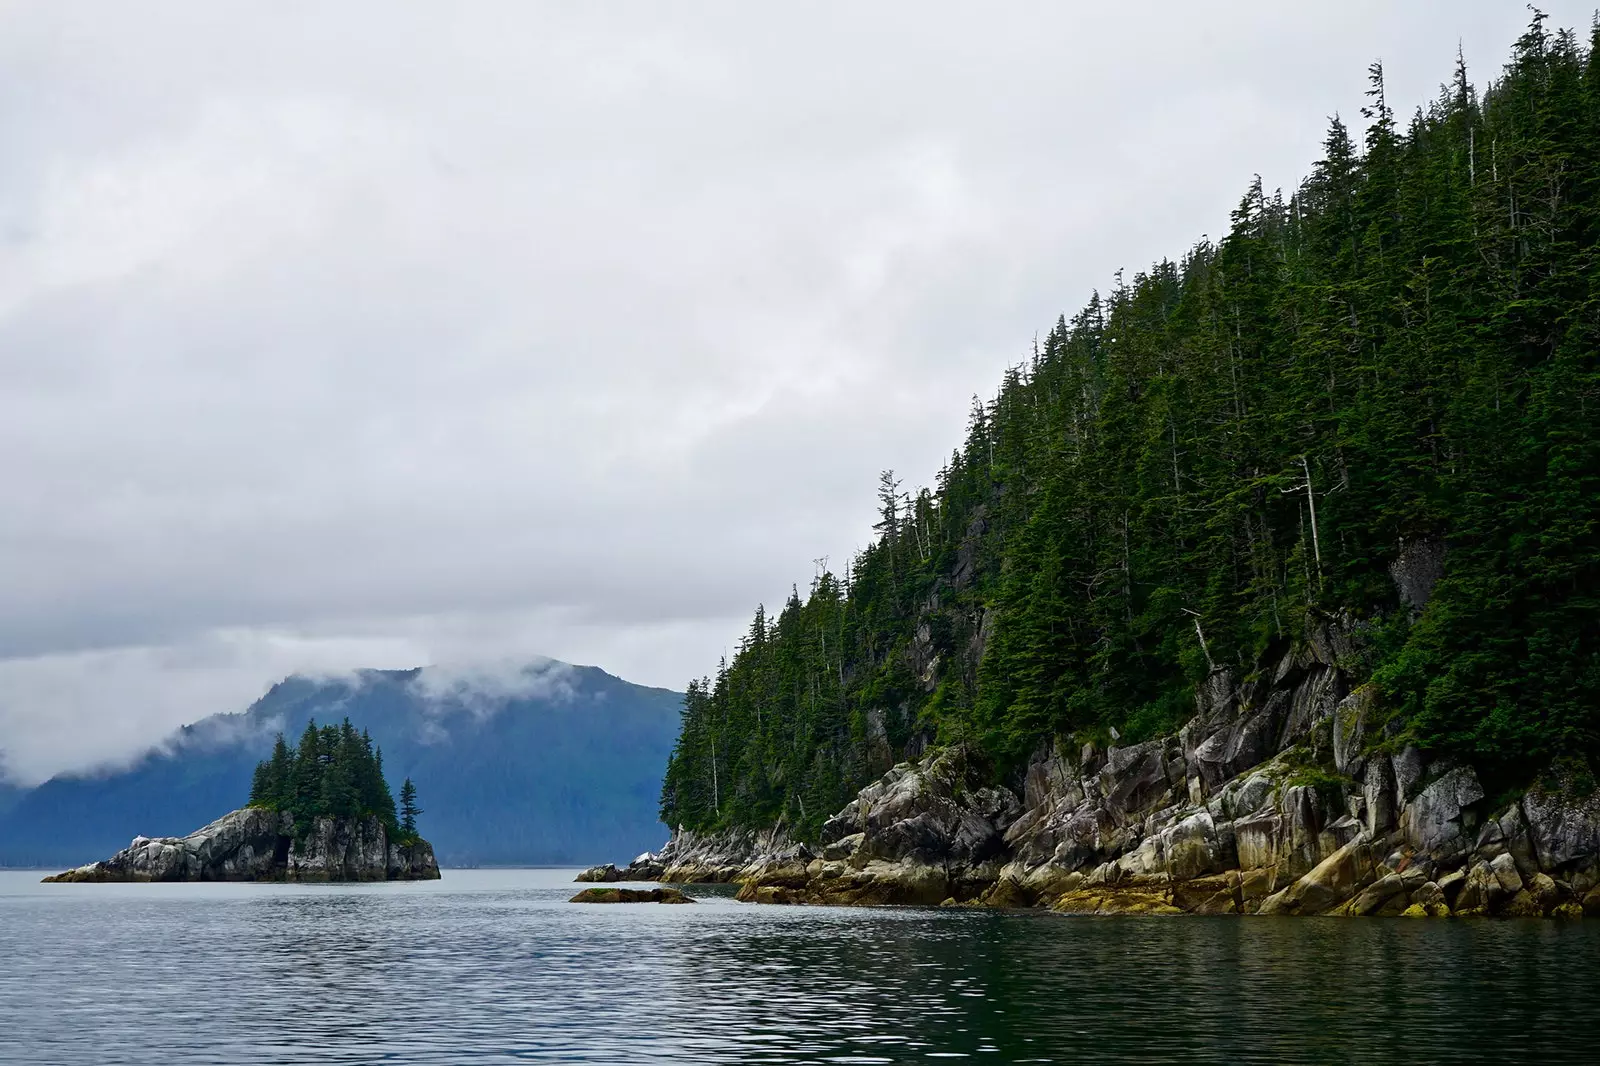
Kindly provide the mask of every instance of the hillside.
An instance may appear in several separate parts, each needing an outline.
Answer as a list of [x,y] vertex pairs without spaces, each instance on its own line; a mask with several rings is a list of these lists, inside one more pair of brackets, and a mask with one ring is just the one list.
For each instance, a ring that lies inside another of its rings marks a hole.
[[[1338,685],[1370,699],[1365,741],[1374,752],[1420,751],[1434,766],[1471,765],[1492,801],[1547,776],[1592,790],[1600,715],[1600,51],[1536,17],[1500,76],[1481,94],[1460,66],[1435,98],[1408,115],[1391,109],[1379,64],[1372,66],[1359,139],[1335,117],[1313,173],[1287,194],[1249,183],[1227,234],[1118,281],[1051,329],[1027,361],[1008,370],[994,399],[975,403],[966,433],[932,486],[908,494],[885,472],[875,541],[841,574],[824,573],[772,615],[759,609],[734,658],[692,685],[660,801],[664,821],[698,831],[779,826],[808,841],[875,776],[932,745],[960,745],[982,768],[978,779],[1015,784],[1040,753],[1170,736],[1197,712],[1196,690],[1211,679],[1241,708],[1324,630],[1348,635],[1335,656]],[[1304,773],[1338,781],[1346,768],[1309,751]]]
[[409,776],[420,788],[421,831],[433,842],[442,865],[580,863],[602,855],[637,853],[653,843],[662,831],[654,812],[661,771],[676,732],[681,696],[669,691],[633,685],[595,668],[550,664],[489,686],[443,681],[428,670],[364,671],[343,679],[288,678],[240,714],[217,715],[182,730],[124,771],[51,780],[19,797],[8,812],[0,812],[0,865],[73,866],[118,851],[134,836],[183,836],[245,800],[256,763],[270,754],[277,731],[296,739],[311,718],[330,723],[348,717],[366,727],[382,751],[385,775],[394,787]]

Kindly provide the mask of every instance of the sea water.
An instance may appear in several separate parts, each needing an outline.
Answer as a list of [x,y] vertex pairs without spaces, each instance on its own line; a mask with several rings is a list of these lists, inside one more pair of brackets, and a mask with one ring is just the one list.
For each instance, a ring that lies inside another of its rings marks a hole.
[[701,898],[692,906],[568,904],[574,870],[447,870],[441,882],[318,886],[230,884],[39,885],[37,873],[0,872],[0,1062],[29,1064],[522,1063],[927,1063],[965,1059],[991,1063],[1578,1062],[1600,1062],[1600,923],[1383,919],[1103,918],[922,908],[861,909],[741,905],[719,889],[690,889]]

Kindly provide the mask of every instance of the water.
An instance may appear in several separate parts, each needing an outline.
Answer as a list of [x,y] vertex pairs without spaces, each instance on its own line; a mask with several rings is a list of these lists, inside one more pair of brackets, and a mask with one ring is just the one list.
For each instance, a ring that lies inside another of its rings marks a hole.
[[25,1064],[556,1063],[683,1063],[1192,1062],[1197,1063],[1525,1061],[1593,1063],[1600,1022],[1600,923],[1437,922],[1361,919],[1092,918],[924,909],[836,909],[740,905],[714,890],[696,906],[569,905],[572,871],[447,871],[443,882],[358,886],[188,885],[37,885],[37,875],[0,871],[0,1062]]

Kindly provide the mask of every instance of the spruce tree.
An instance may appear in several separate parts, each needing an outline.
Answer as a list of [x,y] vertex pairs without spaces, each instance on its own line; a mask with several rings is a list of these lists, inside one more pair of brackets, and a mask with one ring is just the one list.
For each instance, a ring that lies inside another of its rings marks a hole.
[[318,727],[314,721],[308,723],[298,746],[288,745],[281,733],[277,736],[271,756],[256,766],[248,805],[292,813],[303,831],[318,817],[377,817],[391,833],[399,831],[394,800],[383,775],[381,750],[376,750],[365,730],[358,733],[348,718],[338,726]]
[[400,830],[404,837],[414,839],[417,835],[416,817],[425,812],[416,805],[417,790],[409,777],[404,780],[400,793]]

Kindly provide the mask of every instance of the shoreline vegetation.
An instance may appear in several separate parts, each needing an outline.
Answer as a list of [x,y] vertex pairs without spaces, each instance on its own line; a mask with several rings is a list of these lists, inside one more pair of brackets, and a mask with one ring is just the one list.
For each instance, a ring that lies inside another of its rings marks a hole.
[[931,486],[912,493],[884,472],[874,541],[838,574],[825,567],[773,615],[759,608],[734,657],[689,686],[660,804],[673,840],[623,877],[744,882],[746,899],[840,902],[974,902],[1101,911],[1594,915],[1599,910],[1600,590],[1600,24],[1587,43],[1536,13],[1499,75],[1481,93],[1460,61],[1436,97],[1406,115],[1391,108],[1381,64],[1371,65],[1359,136],[1336,116],[1311,175],[1286,194],[1250,182],[1226,234],[1125,278],[1055,325],[988,403],[975,400],[965,436]]

